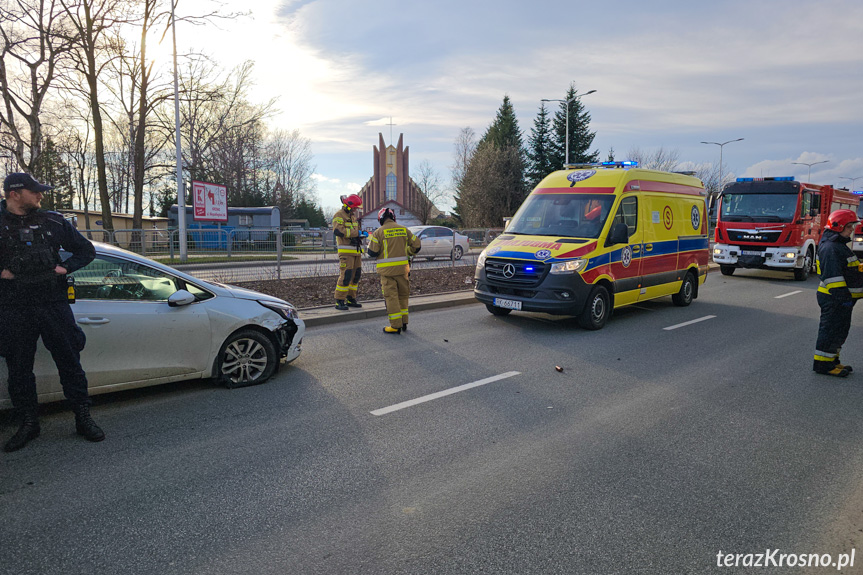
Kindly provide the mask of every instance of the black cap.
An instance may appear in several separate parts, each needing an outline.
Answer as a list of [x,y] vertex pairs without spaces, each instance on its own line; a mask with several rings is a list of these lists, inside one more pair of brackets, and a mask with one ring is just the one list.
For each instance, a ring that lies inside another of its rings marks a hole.
[[7,193],[12,190],[17,190],[26,189],[35,192],[45,192],[54,189],[53,186],[45,185],[40,183],[30,175],[26,173],[11,173],[4,179],[4,192]]

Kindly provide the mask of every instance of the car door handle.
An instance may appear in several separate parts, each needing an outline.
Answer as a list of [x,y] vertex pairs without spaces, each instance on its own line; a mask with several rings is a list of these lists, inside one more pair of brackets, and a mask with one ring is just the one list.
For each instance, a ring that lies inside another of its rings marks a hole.
[[77,320],[77,323],[85,325],[100,325],[109,323],[111,319],[100,317],[96,318],[81,318]]
[[647,244],[645,244],[645,251],[652,251],[653,247],[653,244],[649,243]]

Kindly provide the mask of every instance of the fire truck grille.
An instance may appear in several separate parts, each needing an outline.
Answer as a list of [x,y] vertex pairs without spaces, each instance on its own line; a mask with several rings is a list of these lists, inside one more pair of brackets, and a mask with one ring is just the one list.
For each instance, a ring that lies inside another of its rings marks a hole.
[[782,232],[781,230],[773,231],[739,230],[728,230],[729,242],[767,243],[777,243]]
[[487,258],[485,266],[485,270],[487,279],[505,285],[521,287],[534,287],[540,284],[547,273],[550,266],[542,262],[522,262]]

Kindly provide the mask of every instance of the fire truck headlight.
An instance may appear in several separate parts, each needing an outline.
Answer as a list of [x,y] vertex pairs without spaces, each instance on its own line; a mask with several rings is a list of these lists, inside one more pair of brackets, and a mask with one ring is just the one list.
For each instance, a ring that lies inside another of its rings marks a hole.
[[797,256],[798,255],[794,252],[789,252],[784,254],[784,257],[789,258],[796,258]]
[[715,256],[716,255],[720,255],[722,254],[722,250],[718,248],[714,248],[713,252]]
[[587,264],[587,260],[581,259],[574,259],[566,261],[552,264],[550,272],[552,274],[571,274],[583,270]]
[[856,237],[855,241],[858,242],[863,242],[863,237]]

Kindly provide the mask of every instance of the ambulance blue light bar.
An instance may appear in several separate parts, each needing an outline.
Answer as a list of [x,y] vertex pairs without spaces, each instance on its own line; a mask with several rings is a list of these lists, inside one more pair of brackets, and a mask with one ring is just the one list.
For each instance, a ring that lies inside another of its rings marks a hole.
[[791,176],[792,177],[774,177],[754,178],[750,177],[742,178],[737,178],[735,182],[743,182],[766,181],[795,181],[795,177]]
[[635,161],[608,161],[606,162],[601,162],[600,165],[604,167],[623,167],[621,168],[637,167],[639,162]]

